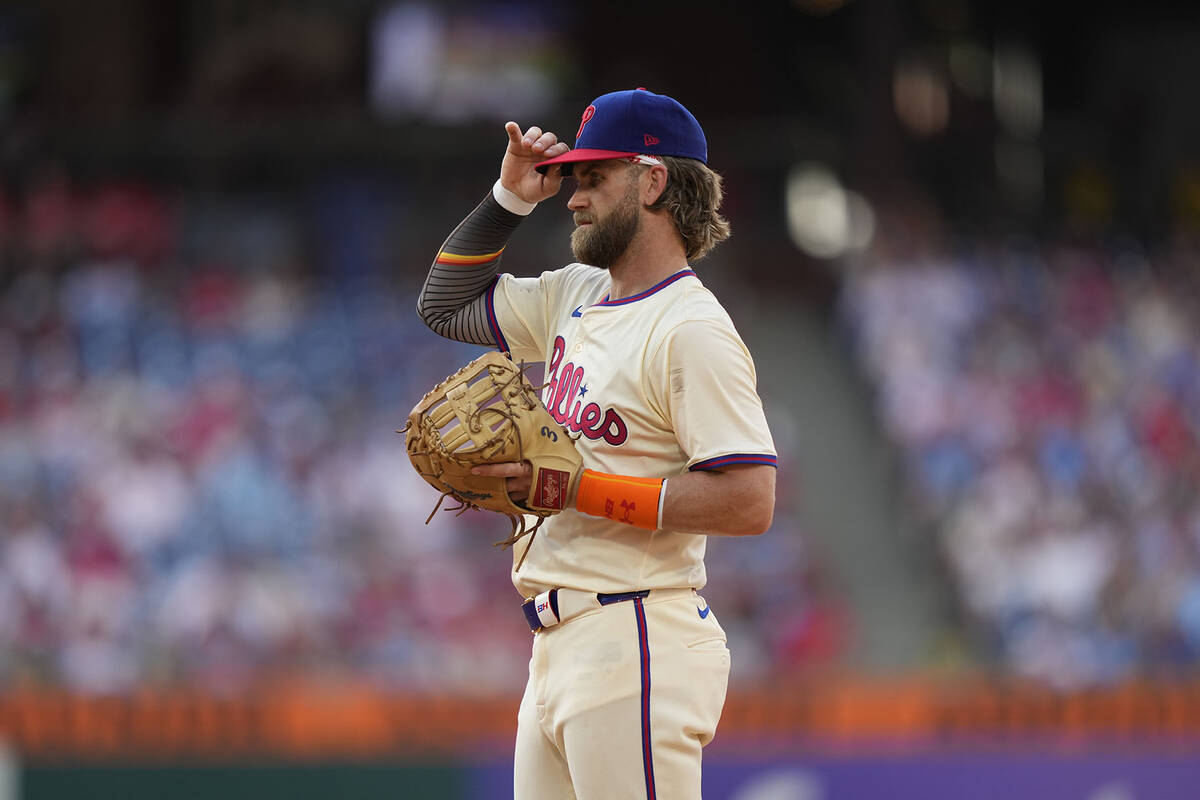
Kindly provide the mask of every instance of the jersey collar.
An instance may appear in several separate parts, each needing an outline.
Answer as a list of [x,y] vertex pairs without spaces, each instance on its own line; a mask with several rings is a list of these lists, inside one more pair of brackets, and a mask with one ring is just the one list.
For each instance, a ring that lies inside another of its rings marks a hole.
[[606,307],[617,306],[632,303],[647,298],[677,281],[688,276],[695,276],[694,271],[689,268],[680,271],[670,276],[651,287],[636,294],[627,297],[611,300],[608,294],[595,306]]

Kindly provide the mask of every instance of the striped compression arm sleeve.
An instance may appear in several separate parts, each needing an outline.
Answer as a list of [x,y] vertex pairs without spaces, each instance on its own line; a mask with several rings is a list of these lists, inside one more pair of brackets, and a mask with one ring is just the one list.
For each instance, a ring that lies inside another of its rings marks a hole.
[[417,313],[428,327],[441,336],[461,342],[489,346],[497,346],[488,324],[487,307],[487,293],[498,273],[502,254],[510,236],[524,217],[501,206],[492,191],[459,225],[445,241],[432,265],[417,301]]

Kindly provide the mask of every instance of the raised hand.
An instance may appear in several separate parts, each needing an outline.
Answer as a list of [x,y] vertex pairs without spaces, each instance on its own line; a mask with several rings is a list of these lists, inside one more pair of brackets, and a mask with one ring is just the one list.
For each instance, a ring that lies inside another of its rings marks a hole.
[[502,161],[500,179],[502,186],[527,202],[536,203],[553,196],[559,191],[562,181],[561,168],[557,165],[549,168],[544,175],[534,169],[534,165],[567,152],[571,149],[566,143],[558,141],[554,133],[532,125],[523,135],[517,122],[509,121],[505,126],[509,141]]

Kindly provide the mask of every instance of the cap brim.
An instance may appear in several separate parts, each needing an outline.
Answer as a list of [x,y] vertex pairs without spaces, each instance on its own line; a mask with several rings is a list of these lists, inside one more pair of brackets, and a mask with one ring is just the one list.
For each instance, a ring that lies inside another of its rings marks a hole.
[[638,154],[634,152],[617,151],[594,149],[579,149],[570,151],[562,155],[539,163],[535,165],[535,170],[544,174],[551,165],[562,165],[562,175],[570,175],[574,163],[586,161],[595,161],[630,157]]

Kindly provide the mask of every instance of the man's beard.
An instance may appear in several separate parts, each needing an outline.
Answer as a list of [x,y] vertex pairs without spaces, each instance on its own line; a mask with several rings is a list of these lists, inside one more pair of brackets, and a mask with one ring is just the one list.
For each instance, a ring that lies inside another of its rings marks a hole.
[[591,224],[577,226],[571,235],[571,245],[574,256],[581,263],[609,270],[624,254],[640,229],[640,214],[635,192],[631,191],[622,204],[602,220],[593,218]]

